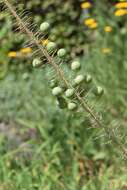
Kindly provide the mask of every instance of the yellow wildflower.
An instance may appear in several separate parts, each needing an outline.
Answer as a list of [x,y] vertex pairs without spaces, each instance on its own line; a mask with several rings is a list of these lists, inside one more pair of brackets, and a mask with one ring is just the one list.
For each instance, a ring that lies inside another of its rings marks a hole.
[[23,48],[19,51],[23,54],[28,54],[32,52],[32,49],[29,47],[25,48]]
[[127,8],[127,2],[120,2],[116,4],[115,7],[120,9],[123,8]]
[[91,18],[87,18],[89,19],[84,20],[84,24],[88,26],[95,23],[95,19]]
[[11,51],[8,53],[8,57],[13,58],[17,56],[17,53],[15,51]]
[[98,27],[98,23],[96,22],[92,23],[94,24],[89,25],[89,28],[94,29],[96,29]]
[[81,3],[81,8],[84,9],[88,9],[92,7],[91,3],[89,2],[85,2]]
[[104,54],[108,54],[113,50],[110,48],[102,48],[102,53]]
[[112,32],[112,27],[108,26],[107,25],[104,29],[105,32]]
[[118,9],[120,10],[116,10],[114,14],[116,14],[114,15],[119,17],[120,16],[125,16],[123,15],[127,14],[127,10],[123,9]]
[[47,39],[45,39],[41,41],[41,44],[45,46],[49,43],[49,40]]

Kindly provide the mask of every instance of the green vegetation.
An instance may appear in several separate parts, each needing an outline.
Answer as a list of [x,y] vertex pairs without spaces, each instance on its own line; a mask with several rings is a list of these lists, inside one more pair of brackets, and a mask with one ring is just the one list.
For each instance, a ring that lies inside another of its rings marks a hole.
[[[76,86],[83,97],[85,93],[81,91],[84,87],[84,80],[87,85],[85,97],[89,101],[102,123],[104,122],[109,129],[114,132],[116,138],[126,147],[126,120],[127,116],[126,107],[127,88],[126,84],[127,80],[126,74],[127,68],[127,56],[126,52],[127,46],[126,42],[127,38],[127,25],[125,21],[127,16],[124,12],[122,16],[115,16],[116,12],[116,8],[107,1],[97,2],[90,4],[87,8],[82,8],[83,4],[79,1],[76,3],[63,1],[60,5],[53,0],[51,2],[43,1],[37,1],[37,5],[34,1],[30,0],[25,5],[32,13],[32,19],[38,23],[38,29],[42,20],[51,23],[51,28],[46,24],[40,28],[51,33],[47,41],[47,34],[41,42],[51,54],[55,52],[63,63],[61,67],[72,83],[71,87],[67,89],[52,74],[52,70],[48,65],[44,59],[42,64],[35,51],[34,57],[32,54],[36,48],[25,48],[23,43],[28,40],[24,33],[14,32],[15,27],[11,18],[6,11],[0,12],[0,23],[1,27],[0,34],[1,47],[0,52],[0,151],[1,155],[0,160],[0,190],[27,190],[31,189],[46,190],[123,190],[127,188],[126,159],[113,142],[113,140],[107,137],[103,129],[98,129],[94,120],[80,108],[81,104],[74,98]],[[40,12],[37,11],[41,4],[43,11],[43,20]],[[60,27],[64,34],[70,30],[73,32],[68,35],[61,35]],[[92,21],[84,18],[84,14],[88,14]],[[60,34],[54,36],[51,31],[55,31]],[[104,10],[108,10],[109,6],[111,6],[107,16]],[[73,19],[67,20],[71,13]],[[49,11],[50,6],[52,10],[58,9],[55,11]],[[80,28],[76,27],[79,22]],[[38,67],[32,69],[32,62],[34,67]],[[72,10],[75,6],[77,9]],[[91,22],[90,26],[87,22]],[[78,18],[74,15],[78,15]]]

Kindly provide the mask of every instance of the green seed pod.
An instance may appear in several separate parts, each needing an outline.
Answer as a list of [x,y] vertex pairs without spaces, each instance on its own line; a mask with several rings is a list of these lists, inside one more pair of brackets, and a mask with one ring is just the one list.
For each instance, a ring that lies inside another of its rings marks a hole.
[[57,46],[56,47],[56,43],[52,42],[49,42],[46,47],[49,52],[51,52],[55,50]]
[[74,89],[67,89],[65,93],[66,97],[70,98],[71,97],[74,95]]
[[52,89],[52,93],[54,96],[58,96],[62,94],[62,88],[58,86]]
[[65,58],[66,54],[67,54],[66,50],[62,48],[63,49],[59,49],[57,53],[58,57],[61,58]]
[[50,87],[53,88],[57,86],[57,81],[54,79],[53,78],[50,82]]
[[42,63],[40,59],[36,58],[35,58],[32,63],[33,67],[38,67],[42,65]]
[[79,70],[81,67],[81,65],[79,61],[73,61],[71,64],[71,69],[74,71]]
[[67,107],[67,103],[65,99],[62,97],[57,97],[57,103],[60,108],[63,109]]
[[72,102],[68,103],[68,109],[72,111],[76,110],[77,106],[76,103]]
[[104,93],[104,89],[102,87],[98,86],[97,88],[96,86],[95,95],[100,96]]
[[92,79],[91,75],[86,75],[85,80],[86,83],[90,83],[92,80]]
[[82,75],[78,75],[74,80],[74,84],[76,85],[81,84],[84,80],[84,76]]
[[40,30],[45,33],[47,33],[49,31],[50,25],[48,22],[43,22],[40,26]]

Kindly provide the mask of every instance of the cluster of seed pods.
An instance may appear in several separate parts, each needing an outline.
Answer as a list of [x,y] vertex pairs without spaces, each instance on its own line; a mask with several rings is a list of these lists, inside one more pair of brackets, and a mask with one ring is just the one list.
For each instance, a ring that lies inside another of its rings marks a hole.
[[[81,63],[77,60],[75,60],[71,62],[71,70],[75,75],[75,76],[71,82],[72,83],[70,86],[66,87],[60,84],[58,80],[54,78],[50,80],[50,86],[52,90],[52,95],[56,97],[58,105],[62,109],[66,108],[71,111],[74,111],[78,109],[78,102],[75,96],[75,93],[80,93],[80,96],[84,96],[86,92],[87,91],[88,91],[90,86],[92,82],[92,78],[91,75],[88,74],[84,75],[81,73],[80,74],[81,67]],[[61,59],[65,59],[67,54],[67,51],[63,48],[56,50],[58,49],[57,48],[57,46],[55,42],[51,42],[50,40],[45,47],[50,56],[51,51],[52,52],[58,51],[56,53],[58,58]],[[100,97],[103,93],[104,91],[102,87],[98,86],[95,86],[92,91],[96,97],[97,96]],[[45,22],[40,25],[40,30],[45,34],[49,32],[50,28],[50,24],[46,22]],[[33,67],[39,67],[41,64],[42,66],[42,61],[40,59],[36,58],[33,61]],[[82,93],[79,92],[81,91]],[[78,92],[77,90],[78,88]]]

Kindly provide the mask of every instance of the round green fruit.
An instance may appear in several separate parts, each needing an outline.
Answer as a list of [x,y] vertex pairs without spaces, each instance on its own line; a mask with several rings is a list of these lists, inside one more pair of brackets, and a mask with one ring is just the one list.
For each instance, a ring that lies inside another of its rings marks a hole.
[[42,64],[40,59],[36,58],[35,58],[32,63],[33,67],[38,67],[42,65],[40,64]]
[[61,58],[65,58],[66,54],[67,53],[65,49],[61,48],[63,49],[59,49],[57,53],[58,57]]
[[65,93],[66,97],[70,98],[71,97],[74,95],[74,89],[67,89]]
[[81,65],[79,61],[73,61],[71,65],[71,69],[74,71],[79,70],[81,67]]
[[84,80],[84,76],[82,75],[77,75],[77,76],[74,80],[74,82],[76,85],[81,84]]
[[92,80],[92,79],[91,75],[86,75],[85,80],[86,83],[90,83]]
[[45,33],[47,33],[49,31],[50,25],[48,22],[43,22],[40,26],[40,30]]
[[77,107],[76,103],[72,102],[68,103],[68,109],[72,111],[74,111]]
[[52,42],[49,42],[46,47],[49,52],[51,52],[55,50],[56,48],[56,43]]
[[52,93],[54,96],[58,96],[62,94],[62,88],[58,86],[59,87],[55,87],[52,89]]
[[95,95],[100,96],[104,93],[104,89],[102,87],[98,86],[96,89]]

